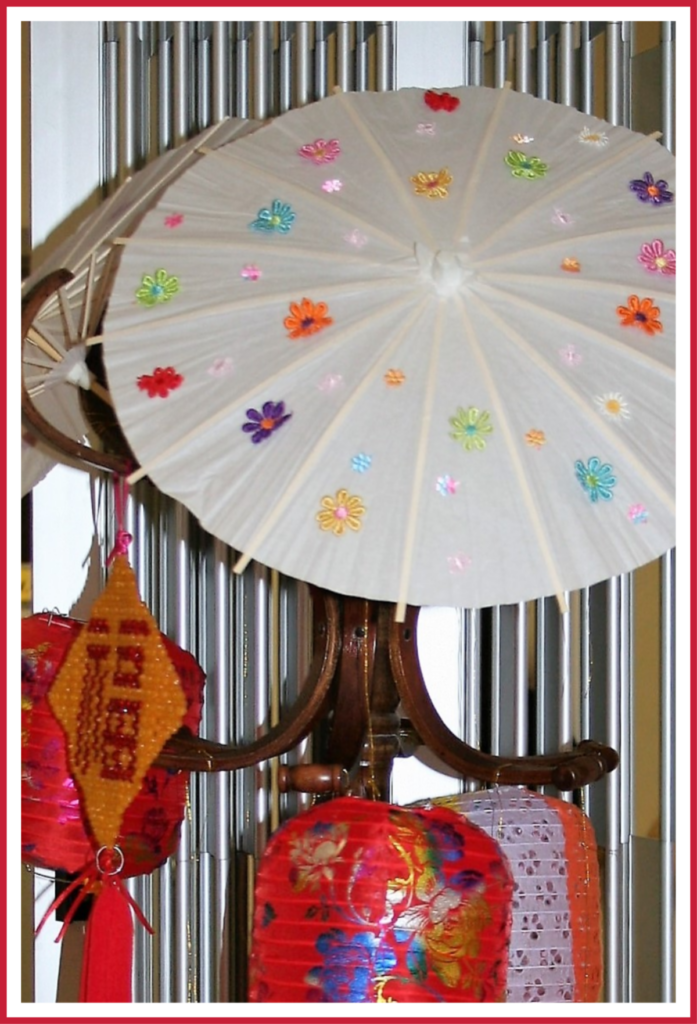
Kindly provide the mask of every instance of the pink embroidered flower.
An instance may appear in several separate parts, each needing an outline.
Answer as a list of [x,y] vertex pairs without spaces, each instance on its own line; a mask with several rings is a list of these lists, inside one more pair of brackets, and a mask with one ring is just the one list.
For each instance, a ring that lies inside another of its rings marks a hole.
[[344,240],[358,249],[362,248],[368,241],[368,238],[357,229],[354,229],[348,234],[344,236]]
[[436,484],[436,490],[443,496],[455,495],[460,484],[461,483],[447,474],[444,474],[437,479]]
[[332,162],[340,155],[341,151],[339,143],[336,139],[329,140],[321,139],[317,139],[313,143],[305,144],[298,150],[298,154],[302,157],[311,160],[317,164]]
[[552,223],[564,227],[572,225],[574,222],[573,218],[568,213],[556,207],[551,219]]
[[179,213],[167,215],[164,221],[166,227],[172,229],[177,227],[183,222],[184,218],[183,214]]
[[648,512],[643,504],[638,503],[632,505],[628,510],[627,515],[631,522],[638,524],[646,523],[648,519]]
[[218,378],[226,376],[232,371],[233,361],[230,357],[221,357],[216,359],[208,369],[208,374],[214,377]]
[[416,129],[416,133],[422,135],[433,136],[435,133],[435,124],[428,122],[423,122],[418,124]]
[[163,368],[157,366],[151,375],[143,375],[137,378],[137,386],[142,390],[146,391],[149,397],[159,397],[166,398],[171,391],[179,387],[184,382],[184,377],[178,373],[172,366]]
[[640,254],[637,257],[638,261],[650,272],[657,272],[668,275],[676,275],[676,254],[674,250],[670,249],[665,249],[664,244],[661,240],[655,239],[652,243],[643,243]]
[[249,264],[243,267],[240,272],[240,276],[245,280],[256,281],[260,279],[262,275],[261,270],[257,265]]
[[339,374],[327,373],[317,385],[318,389],[326,393],[329,393],[341,387],[343,383],[343,377]]
[[568,366],[575,367],[582,362],[583,357],[572,343],[566,346],[566,347],[559,350],[559,356]]
[[447,561],[450,573],[455,574],[463,573],[472,565],[472,560],[470,556],[460,552],[456,554],[448,556]]
[[322,188],[325,192],[329,193],[338,192],[342,190],[343,184],[341,180],[337,179],[329,179],[322,184]]

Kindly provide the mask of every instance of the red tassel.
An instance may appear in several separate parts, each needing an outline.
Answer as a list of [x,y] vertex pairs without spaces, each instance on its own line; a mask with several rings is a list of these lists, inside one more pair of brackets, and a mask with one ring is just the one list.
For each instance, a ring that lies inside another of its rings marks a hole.
[[132,1002],[132,970],[134,927],[131,908],[117,881],[106,877],[92,907],[87,925],[80,989],[80,1002],[97,1003]]

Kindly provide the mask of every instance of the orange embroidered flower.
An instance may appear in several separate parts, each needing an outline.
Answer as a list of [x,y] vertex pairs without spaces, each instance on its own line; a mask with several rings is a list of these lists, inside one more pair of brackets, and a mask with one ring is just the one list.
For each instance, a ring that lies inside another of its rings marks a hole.
[[525,436],[525,440],[528,445],[539,450],[546,442],[546,437],[543,431],[534,429],[531,429]]
[[650,335],[663,331],[663,326],[659,319],[660,313],[660,308],[654,306],[652,298],[639,299],[638,295],[630,295],[627,300],[628,306],[618,306],[616,311],[620,318],[623,326],[635,326],[640,328]]
[[391,387],[397,387],[402,385],[406,379],[404,374],[401,370],[395,369],[390,369],[385,373],[384,378],[386,384]]
[[580,272],[581,266],[579,262],[576,258],[570,257],[565,257],[562,261],[561,265],[561,269],[570,272]]
[[425,171],[419,172],[410,179],[414,186],[414,190],[417,195],[423,195],[429,198],[446,198],[448,195],[448,186],[454,181],[447,168],[443,168],[438,171]]
[[290,316],[285,318],[284,325],[289,332],[290,338],[306,337],[314,334],[333,323],[333,319],[327,316],[328,310],[327,304],[322,302],[316,304],[304,297],[299,304],[295,303],[290,304]]

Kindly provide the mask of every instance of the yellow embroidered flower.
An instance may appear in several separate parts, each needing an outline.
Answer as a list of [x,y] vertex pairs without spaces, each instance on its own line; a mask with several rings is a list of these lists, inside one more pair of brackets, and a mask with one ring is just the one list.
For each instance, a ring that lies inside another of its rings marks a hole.
[[398,369],[389,369],[384,376],[385,383],[391,387],[397,387],[402,385],[406,379],[404,373]]
[[446,198],[448,195],[448,186],[454,181],[447,168],[443,168],[438,171],[425,171],[419,172],[410,179],[413,185],[416,194],[425,196],[429,198]]
[[528,445],[537,449],[541,448],[546,442],[546,437],[543,431],[534,429],[531,429],[525,436],[525,440]]
[[322,880],[333,881],[334,873],[334,864],[340,860],[343,849],[347,841],[349,828],[348,824],[329,824],[317,823],[312,829],[293,839],[290,844],[289,851],[292,865],[290,876],[294,891],[301,891],[307,886],[314,889],[318,887]]
[[338,536],[342,535],[347,527],[356,532],[362,527],[361,516],[366,512],[361,497],[350,495],[346,489],[340,489],[334,498],[327,496],[323,497],[321,501],[322,511],[317,513],[316,518],[322,530],[331,531]]
[[597,396],[595,400],[601,412],[610,419],[615,420],[624,420],[630,418],[630,412],[628,404],[620,393],[613,392]]
[[561,269],[570,272],[580,272],[581,268],[580,262],[575,257],[566,257],[562,260]]

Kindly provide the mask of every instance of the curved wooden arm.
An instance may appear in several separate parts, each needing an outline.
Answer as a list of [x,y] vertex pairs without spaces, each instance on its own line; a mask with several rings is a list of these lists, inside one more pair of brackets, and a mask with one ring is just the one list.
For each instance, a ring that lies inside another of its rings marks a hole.
[[404,623],[392,622],[390,633],[390,659],[397,689],[406,713],[421,739],[441,760],[464,776],[492,783],[530,785],[552,784],[562,791],[567,791],[596,781],[616,767],[619,762],[617,751],[591,740],[582,741],[575,750],[549,755],[507,758],[484,753],[470,746],[454,734],[441,719],[428,694],[418,660],[416,641],[416,624],[418,609],[409,608]]
[[336,670],[340,649],[339,607],[337,598],[330,594],[324,594],[325,622],[315,617],[315,639],[313,660],[305,683],[295,702],[278,724],[263,736],[243,746],[221,744],[195,737],[190,732],[182,730],[168,741],[154,763],[159,767],[182,770],[210,772],[236,770],[285,753],[298,744],[310,731],[323,710],[324,699],[328,692]]
[[[21,407],[23,418],[34,433],[52,447],[93,467],[126,476],[136,468],[131,460],[118,455],[101,452],[67,436],[42,416],[31,400],[22,377]],[[49,274],[37,283],[22,300],[22,346],[36,316],[45,302],[57,291],[73,279],[72,273],[65,269],[59,269]]]

